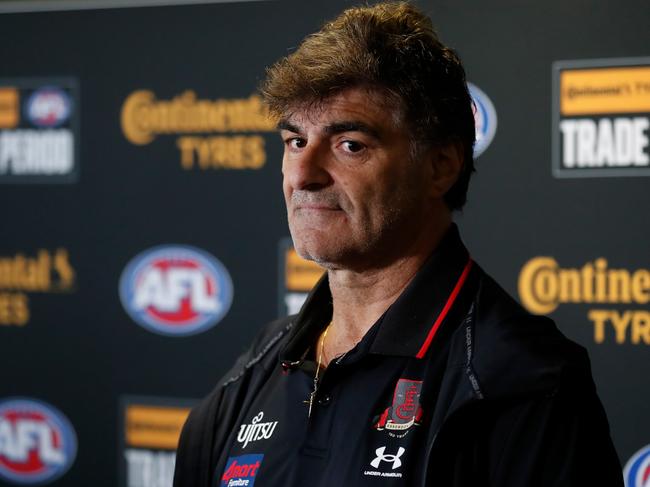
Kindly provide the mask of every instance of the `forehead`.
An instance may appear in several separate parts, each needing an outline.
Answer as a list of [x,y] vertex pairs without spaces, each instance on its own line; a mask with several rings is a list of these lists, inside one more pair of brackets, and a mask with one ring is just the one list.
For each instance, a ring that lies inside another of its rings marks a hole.
[[287,122],[294,126],[303,127],[312,125],[325,126],[332,123],[358,121],[378,128],[384,125],[389,125],[395,128],[399,125],[402,117],[398,101],[387,92],[376,88],[354,87],[342,90],[326,98],[299,103],[292,107],[279,123]]

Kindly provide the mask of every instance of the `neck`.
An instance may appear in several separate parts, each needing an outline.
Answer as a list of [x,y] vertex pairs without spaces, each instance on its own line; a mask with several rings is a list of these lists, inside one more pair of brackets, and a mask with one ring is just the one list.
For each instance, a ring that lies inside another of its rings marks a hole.
[[332,323],[324,349],[324,366],[331,359],[348,351],[358,343],[378,319],[401,294],[436,247],[451,224],[450,220],[443,225],[439,225],[430,231],[421,233],[419,237],[413,240],[405,251],[401,253],[401,257],[394,259],[384,266],[367,270],[329,269],[328,275],[333,307]]

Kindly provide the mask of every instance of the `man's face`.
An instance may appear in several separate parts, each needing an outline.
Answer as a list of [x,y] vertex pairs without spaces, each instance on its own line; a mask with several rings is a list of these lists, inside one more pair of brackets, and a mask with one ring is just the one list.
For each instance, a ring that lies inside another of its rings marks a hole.
[[284,144],[283,171],[283,188],[287,207],[289,224],[295,247],[299,254],[328,268],[345,268],[361,270],[384,265],[403,253],[417,233],[428,226],[422,223],[428,218],[431,166],[423,161],[412,161],[410,154],[410,135],[379,91],[351,88],[327,99],[315,107],[299,108],[279,123]]

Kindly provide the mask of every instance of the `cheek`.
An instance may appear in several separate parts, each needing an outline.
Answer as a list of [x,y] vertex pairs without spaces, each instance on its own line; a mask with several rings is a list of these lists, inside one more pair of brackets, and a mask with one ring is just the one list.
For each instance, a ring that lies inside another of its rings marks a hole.
[[285,200],[288,201],[291,195],[291,190],[290,185],[287,184],[286,179],[283,179],[282,188],[283,193],[285,197]]
[[284,195],[285,201],[288,205],[293,191],[291,185],[289,184],[287,176],[283,173],[282,188],[283,193]]
[[422,201],[422,189],[425,184],[423,177],[418,174],[401,172],[403,173],[392,174],[383,181],[381,185],[377,185],[370,196],[373,208],[381,220],[392,219],[398,214],[414,210],[418,203]]
[[399,191],[396,185],[388,181],[386,184],[375,184],[364,189],[364,191],[357,193],[358,197],[357,208],[357,219],[361,226],[368,229],[376,228],[383,226],[389,214],[393,212],[395,207],[398,205]]

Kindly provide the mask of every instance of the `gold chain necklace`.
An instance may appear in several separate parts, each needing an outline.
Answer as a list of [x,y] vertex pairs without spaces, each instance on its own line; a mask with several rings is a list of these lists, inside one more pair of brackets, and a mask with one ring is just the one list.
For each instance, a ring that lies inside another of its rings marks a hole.
[[314,378],[313,389],[309,396],[308,405],[309,403],[308,412],[308,418],[310,418],[314,401],[318,390],[319,382],[319,374],[322,362],[323,353],[325,340],[327,336],[329,330],[332,323],[330,322],[324,332],[320,341],[320,349],[317,362],[317,366]]

